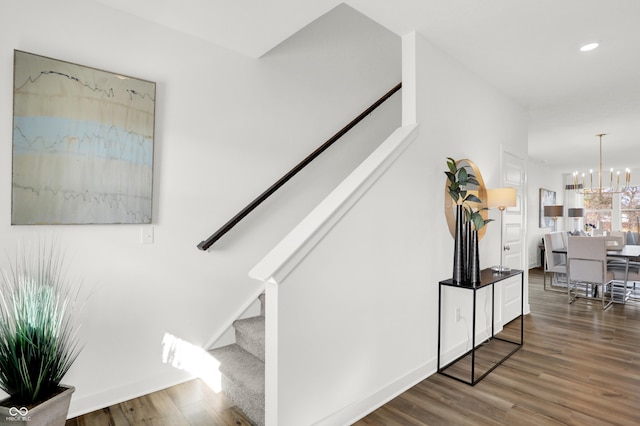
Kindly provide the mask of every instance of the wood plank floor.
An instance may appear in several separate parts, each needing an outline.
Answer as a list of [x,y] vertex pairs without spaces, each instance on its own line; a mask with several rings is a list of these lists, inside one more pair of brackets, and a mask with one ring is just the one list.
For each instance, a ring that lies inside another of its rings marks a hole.
[[[357,422],[355,426],[376,425],[392,426],[424,425],[640,425],[640,302],[615,305],[603,312],[600,303],[581,300],[568,305],[566,294],[542,290],[542,271],[530,270],[529,290],[531,313],[525,320],[525,346],[486,377],[483,381],[472,387],[436,373]],[[67,421],[67,426],[140,425],[250,425],[249,421],[223,395],[215,394],[201,382],[196,380]]]
[[131,425],[174,426],[251,426],[251,423],[238,408],[221,393],[217,394],[200,380],[193,380],[176,386],[102,409],[82,416],[67,420],[66,426],[127,426]]
[[356,426],[373,425],[540,425],[640,425],[640,302],[632,302],[625,305],[614,305],[603,312],[601,303],[580,299],[569,306],[566,294],[543,290],[541,270],[530,270],[529,290],[531,313],[525,319],[525,346],[474,387],[461,383],[439,374],[435,374],[358,422]]

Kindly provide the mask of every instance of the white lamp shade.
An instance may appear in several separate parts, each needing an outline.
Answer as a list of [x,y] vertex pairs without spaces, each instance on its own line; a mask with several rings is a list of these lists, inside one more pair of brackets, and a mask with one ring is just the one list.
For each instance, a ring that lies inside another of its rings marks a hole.
[[488,207],[516,207],[516,188],[506,187],[504,188],[499,188],[491,189],[487,190],[487,203]]

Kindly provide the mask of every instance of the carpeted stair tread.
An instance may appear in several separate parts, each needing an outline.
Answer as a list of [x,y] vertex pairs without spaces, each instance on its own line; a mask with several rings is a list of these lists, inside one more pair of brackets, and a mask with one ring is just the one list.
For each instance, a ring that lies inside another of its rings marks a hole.
[[264,363],[236,344],[232,344],[224,347],[214,349],[209,351],[212,356],[220,362],[219,371],[233,382],[245,388],[248,392],[264,399],[264,390],[265,386],[264,373]]
[[236,343],[241,347],[259,359],[264,362],[265,358],[265,317],[261,316],[256,316],[235,321],[233,325],[236,331]]
[[255,316],[251,317],[234,321],[233,325],[236,330],[246,335],[251,336],[258,340],[262,340],[264,344],[265,326],[265,316]]

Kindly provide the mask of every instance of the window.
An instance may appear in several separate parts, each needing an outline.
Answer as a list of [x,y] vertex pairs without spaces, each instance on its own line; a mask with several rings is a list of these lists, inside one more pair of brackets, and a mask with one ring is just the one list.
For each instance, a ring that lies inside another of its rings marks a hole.
[[[605,231],[620,230],[637,232],[640,227],[640,186],[635,186],[627,189],[618,196],[605,191],[601,194],[597,191],[592,192],[587,190],[584,195],[584,205],[586,210],[585,217],[585,227],[589,224],[593,225],[597,228]],[[620,225],[615,226],[616,229],[612,229],[612,223],[613,215],[618,213],[619,211],[620,219]]]
[[640,220],[640,187],[636,186],[629,188],[622,193],[620,197],[621,211],[621,226],[623,231],[632,231],[636,232],[639,230]]
[[608,231],[611,231],[611,224],[613,209],[613,194],[603,191],[601,195],[598,191],[593,191],[585,190],[584,197],[584,205],[586,210],[584,224],[585,222],[585,227],[589,225],[596,228]]

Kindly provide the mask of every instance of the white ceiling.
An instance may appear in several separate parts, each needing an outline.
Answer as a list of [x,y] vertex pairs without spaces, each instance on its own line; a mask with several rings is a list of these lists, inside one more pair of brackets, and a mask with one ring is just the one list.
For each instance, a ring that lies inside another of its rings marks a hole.
[[[604,167],[640,167],[640,113],[640,0],[351,0],[346,3],[400,35],[415,30],[506,94],[528,108],[530,114],[529,153],[531,159],[572,170],[576,168],[598,168],[598,133],[609,133],[603,140]],[[260,56],[309,23],[342,2],[335,0],[225,0],[96,0],[96,1],[253,57]],[[592,41],[601,42],[598,49],[584,54],[578,50],[581,45]]]

